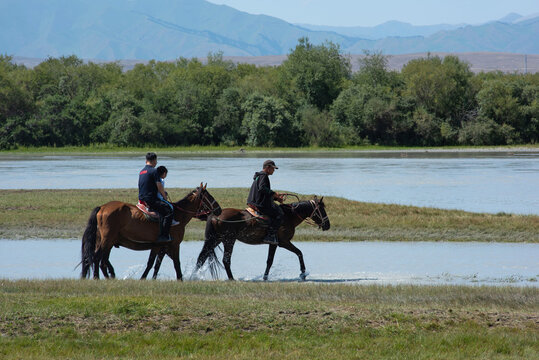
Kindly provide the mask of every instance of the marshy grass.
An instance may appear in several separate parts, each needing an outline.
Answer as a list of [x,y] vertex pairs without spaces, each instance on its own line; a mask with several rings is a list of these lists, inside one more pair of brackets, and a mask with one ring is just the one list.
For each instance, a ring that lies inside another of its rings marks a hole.
[[381,151],[465,151],[469,152],[480,151],[507,151],[534,150],[539,148],[538,144],[525,144],[486,146],[473,146],[469,145],[449,146],[427,147],[371,145],[350,146],[338,147],[319,147],[315,146],[307,147],[266,147],[211,145],[176,146],[132,147],[118,146],[109,144],[94,144],[85,146],[76,146],[54,147],[47,146],[37,147],[27,147],[21,146],[16,149],[6,150],[0,151],[0,154],[7,155],[45,155],[49,154],[60,155],[129,155],[136,154],[141,155],[146,153],[149,149],[162,155],[176,154],[209,153],[221,154],[242,152],[255,153],[299,153],[318,152],[335,153],[355,151],[368,151],[372,152]]
[[[324,197],[327,213],[331,222],[331,230],[323,232],[306,224],[299,225],[294,241],[362,241],[366,240],[401,241],[480,241],[503,242],[539,242],[539,216],[527,215],[474,213],[462,211],[360,202],[334,197]],[[22,239],[31,238],[78,238],[82,236],[88,218],[93,208],[113,200],[135,203],[137,198],[137,189],[103,189],[101,190],[0,190],[0,238]],[[209,188],[210,192],[219,202],[222,207],[244,208],[248,189],[236,188]],[[203,240],[203,231],[205,223],[194,219],[187,227],[185,240]],[[180,199],[193,189],[183,189],[173,188],[168,190],[173,200]],[[311,199],[312,195],[299,195],[303,199]]]
[[293,359],[394,358],[433,359],[494,358],[527,359],[536,358],[539,353],[539,288],[435,286],[352,286],[335,284],[210,282],[140,281],[82,281],[72,280],[16,281],[0,280],[0,354],[3,359],[35,358],[39,359],[58,358],[88,359],[93,358],[169,358],[186,357],[198,359],[235,358],[241,359],[264,358]]

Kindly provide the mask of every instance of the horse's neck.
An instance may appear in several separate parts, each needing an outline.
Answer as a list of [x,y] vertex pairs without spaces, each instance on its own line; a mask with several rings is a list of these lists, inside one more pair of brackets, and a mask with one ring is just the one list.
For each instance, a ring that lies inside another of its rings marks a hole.
[[196,213],[199,207],[200,203],[199,199],[195,194],[191,194],[176,203],[176,204],[180,209],[184,210],[186,210],[182,212],[182,218],[187,221],[191,219]]
[[310,216],[312,211],[312,207],[310,202],[299,202],[297,206],[296,207],[291,209],[292,221],[294,225],[294,227],[296,227],[303,222],[306,218]]

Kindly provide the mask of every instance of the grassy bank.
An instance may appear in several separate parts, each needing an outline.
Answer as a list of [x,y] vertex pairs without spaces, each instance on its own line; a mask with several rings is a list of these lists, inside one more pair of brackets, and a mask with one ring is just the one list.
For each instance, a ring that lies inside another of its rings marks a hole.
[[[510,242],[539,242],[539,216],[526,216],[507,214],[485,214],[407,206],[366,203],[331,197],[325,197],[326,208],[331,222],[331,230],[324,232],[304,224],[300,225],[295,237],[296,241],[308,240],[315,241],[347,241],[370,240],[405,241],[487,241]],[[133,203],[137,198],[137,189],[109,189],[105,190],[0,190],[0,238],[77,238],[81,237],[89,215],[93,208],[112,200],[118,200]],[[247,189],[219,189],[211,188],[210,191],[223,207],[243,208],[248,191]],[[204,223],[193,219],[187,228],[185,240],[202,240]],[[179,199],[187,193],[189,189],[168,189],[172,199]],[[311,198],[305,195],[304,199]]]
[[356,146],[350,146],[338,148],[312,147],[305,147],[295,148],[287,147],[279,148],[275,147],[223,146],[198,146],[154,147],[120,147],[107,144],[96,144],[89,146],[45,147],[20,147],[16,149],[0,151],[0,155],[45,155],[49,154],[60,155],[128,155],[139,154],[142,156],[149,151],[154,151],[159,155],[173,154],[206,153],[217,153],[222,154],[243,152],[252,153],[286,153],[309,152],[327,152],[332,153],[356,151],[401,151],[405,150],[414,151],[489,151],[538,150],[539,144],[510,145],[502,146],[455,146],[433,147],[389,146],[374,145]]
[[359,286],[308,284],[205,282],[76,281],[72,280],[48,281],[4,281],[0,282],[0,356],[4,359],[34,358],[39,359],[59,358],[82,359],[109,358],[178,358],[209,359],[226,358],[249,359],[257,358],[292,359],[394,358],[403,359],[530,359],[539,357],[539,290],[535,288],[424,286]]

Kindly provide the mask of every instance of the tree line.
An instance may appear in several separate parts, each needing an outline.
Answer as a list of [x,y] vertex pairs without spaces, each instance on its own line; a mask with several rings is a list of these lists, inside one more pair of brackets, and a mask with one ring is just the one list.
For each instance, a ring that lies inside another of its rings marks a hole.
[[75,56],[50,58],[31,69],[15,64],[9,55],[0,56],[0,150],[22,146],[75,146],[97,144],[112,144],[120,146],[158,145],[162,146],[193,145],[265,146],[295,147],[302,146],[336,147],[372,144],[420,146],[467,145],[536,144],[539,136],[539,74],[506,74],[499,72],[473,74],[470,65],[453,56],[423,58],[409,61],[400,72],[388,70],[387,57],[379,53],[368,53],[360,62],[360,70],[352,74],[349,58],[340,52],[339,46],[329,42],[315,46],[303,37],[280,66],[261,67],[224,61],[221,53],[209,54],[206,64],[194,59],[181,58],[173,62],[151,61],[124,72],[118,63],[86,63]]

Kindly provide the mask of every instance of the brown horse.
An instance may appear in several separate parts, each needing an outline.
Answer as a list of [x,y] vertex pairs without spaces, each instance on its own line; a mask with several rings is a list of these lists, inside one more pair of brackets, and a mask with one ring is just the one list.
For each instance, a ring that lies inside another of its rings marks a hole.
[[[236,239],[250,245],[263,244],[263,239],[267,231],[267,223],[252,215],[248,211],[230,208],[224,208],[220,216],[210,216],[207,221],[205,235],[205,243],[197,261],[195,271],[201,268],[209,256],[211,265],[217,261],[214,248],[222,242],[224,247],[223,263],[229,279],[233,281],[233,276],[230,268],[232,252]],[[323,198],[319,199],[315,197],[313,200],[281,205],[284,213],[283,222],[277,233],[279,245],[269,245],[266,271],[263,276],[265,281],[268,277],[269,271],[272,265],[277,246],[282,247],[296,254],[299,258],[301,274],[300,278],[304,280],[306,275],[302,252],[291,243],[296,227],[309,217],[324,231],[330,229],[330,222],[325,210]]]
[[90,276],[90,267],[93,266],[94,279],[99,279],[99,267],[106,278],[115,276],[114,270],[109,260],[110,253],[112,248],[122,246],[134,250],[148,250],[157,251],[163,247],[173,261],[177,279],[182,280],[179,256],[179,246],[184,237],[185,227],[190,220],[195,216],[205,212],[218,215],[222,212],[220,206],[202,184],[181,200],[172,204],[174,208],[174,219],[180,223],[170,228],[170,233],[172,241],[164,245],[155,243],[159,230],[158,222],[148,220],[144,214],[134,205],[117,201],[113,201],[95,208],[90,217],[82,239],[82,268],[81,277],[86,278]]

